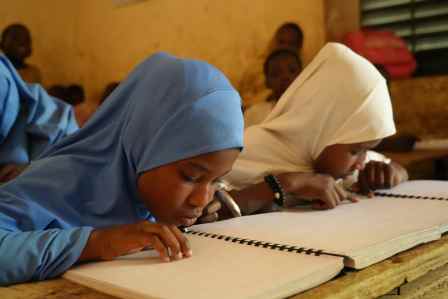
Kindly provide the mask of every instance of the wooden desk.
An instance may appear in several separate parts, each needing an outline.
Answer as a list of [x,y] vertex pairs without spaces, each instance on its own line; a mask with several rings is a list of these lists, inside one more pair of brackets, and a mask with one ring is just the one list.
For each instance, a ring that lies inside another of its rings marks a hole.
[[361,271],[349,272],[343,276],[337,278],[313,289],[293,297],[295,299],[309,299],[313,298],[330,299],[346,299],[369,298],[376,298],[387,293],[404,284],[421,278],[430,271],[441,268],[448,263],[448,236],[444,236],[441,240],[422,245],[399,254],[384,261],[371,266]]
[[412,164],[418,162],[429,160],[439,159],[444,157],[448,157],[448,150],[415,150],[408,152],[381,152],[386,156],[393,160],[393,161],[397,162],[405,167],[407,167]]
[[[292,297],[294,299],[341,299],[376,298],[385,294],[407,282],[415,281],[432,270],[440,268],[448,263],[448,236],[444,236],[441,240],[419,246],[390,258],[360,271],[348,272],[316,288]],[[0,298],[5,299],[17,299],[21,298],[38,299],[107,299],[116,298],[99,293],[93,290],[73,283],[61,278],[44,282],[21,284],[6,288],[0,288]]]

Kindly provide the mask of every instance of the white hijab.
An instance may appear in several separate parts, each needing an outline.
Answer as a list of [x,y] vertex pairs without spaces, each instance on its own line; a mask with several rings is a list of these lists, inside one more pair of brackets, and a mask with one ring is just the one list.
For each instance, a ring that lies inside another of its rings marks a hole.
[[264,176],[269,173],[276,174],[286,172],[313,172],[313,162],[327,146],[338,144],[349,144],[370,141],[393,135],[395,131],[392,108],[387,86],[385,80],[372,64],[343,45],[335,43],[328,43],[284,93],[272,111],[262,123],[245,129],[244,138],[244,149],[234,165],[232,172],[224,179],[232,188],[239,189],[262,181]]

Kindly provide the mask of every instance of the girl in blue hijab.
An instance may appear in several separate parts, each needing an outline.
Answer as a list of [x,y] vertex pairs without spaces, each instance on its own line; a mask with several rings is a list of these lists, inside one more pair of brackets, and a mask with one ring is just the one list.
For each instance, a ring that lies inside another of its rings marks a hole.
[[95,115],[82,129],[55,145],[36,161],[19,177],[0,188],[0,284],[4,285],[31,280],[41,280],[60,275],[78,261],[110,259],[147,246],[154,247],[165,261],[191,256],[192,252],[186,239],[176,227],[193,225],[213,196],[215,183],[230,170],[243,145],[243,121],[239,96],[222,73],[204,62],[178,59],[166,54],[156,54],[139,65],[123,83],[113,92]]
[[79,129],[71,106],[59,100],[48,95],[40,85],[25,83],[5,55],[0,55],[0,181],[5,181],[10,179],[20,172],[20,165],[27,165],[30,161],[36,159],[46,148]]

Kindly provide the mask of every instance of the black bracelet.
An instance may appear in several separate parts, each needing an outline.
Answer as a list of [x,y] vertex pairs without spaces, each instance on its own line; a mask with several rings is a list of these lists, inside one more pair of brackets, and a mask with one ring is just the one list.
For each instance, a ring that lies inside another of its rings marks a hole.
[[278,205],[282,207],[283,207],[285,197],[285,193],[277,177],[273,175],[269,174],[264,177],[264,181],[269,185],[274,194],[274,202]]

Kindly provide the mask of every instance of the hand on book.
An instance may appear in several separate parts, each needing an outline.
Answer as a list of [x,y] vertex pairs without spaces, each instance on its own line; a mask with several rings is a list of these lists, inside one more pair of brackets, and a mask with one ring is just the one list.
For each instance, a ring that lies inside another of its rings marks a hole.
[[309,173],[285,173],[277,176],[279,179],[283,188],[286,193],[294,195],[295,198],[308,200],[312,201],[313,208],[318,209],[330,209],[334,208],[344,200],[348,200],[352,202],[357,202],[358,200],[345,190],[341,184],[338,184],[334,178],[328,175]]
[[371,161],[365,165],[364,169],[359,172],[358,181],[354,186],[354,190],[363,194],[371,194],[373,190],[382,189],[388,189],[393,187],[407,180],[408,180],[408,174],[405,168],[395,162],[387,163],[376,161]]
[[79,261],[100,260],[110,260],[114,258],[140,250],[146,247],[152,247],[160,254],[160,258],[166,262],[181,259],[185,257],[190,257],[192,254],[188,240],[175,225],[167,225],[146,221],[143,221],[133,224],[122,225],[110,228],[100,229],[93,230],[81,255]]

